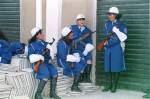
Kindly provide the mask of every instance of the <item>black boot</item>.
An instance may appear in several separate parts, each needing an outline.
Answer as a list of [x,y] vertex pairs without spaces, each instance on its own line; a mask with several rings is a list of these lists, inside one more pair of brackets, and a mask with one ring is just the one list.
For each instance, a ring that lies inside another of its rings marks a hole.
[[112,87],[112,76],[111,72],[107,72],[109,73],[106,73],[106,82],[103,90],[101,91],[105,92],[109,91]]
[[84,78],[84,72],[83,74],[82,72],[80,77],[79,82],[83,82]]
[[113,73],[112,76],[112,85],[111,92],[114,93],[116,92],[117,88],[118,82],[120,75],[120,73]]
[[71,88],[72,91],[81,92],[81,91],[78,86],[79,84],[80,75],[75,75],[73,84]]
[[50,88],[50,97],[56,99],[61,99],[56,93],[56,88],[57,82],[57,78],[53,78],[51,81]]
[[81,82],[86,82],[91,83],[90,75],[92,67],[92,64],[88,64],[84,71],[83,76],[83,81]]
[[87,69],[87,82],[91,83],[90,74],[91,74],[92,64],[88,64]]
[[39,81],[41,82],[39,82],[37,90],[35,94],[35,99],[43,99],[41,95],[47,81],[41,80]]

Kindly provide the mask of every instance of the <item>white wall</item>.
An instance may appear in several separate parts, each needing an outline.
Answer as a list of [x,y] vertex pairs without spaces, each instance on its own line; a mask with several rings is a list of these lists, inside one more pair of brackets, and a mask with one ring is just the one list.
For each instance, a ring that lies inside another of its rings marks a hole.
[[36,18],[36,11],[35,0],[20,0],[20,7],[21,5],[20,10],[20,34],[21,32],[20,36],[20,40],[23,42],[27,43],[29,38],[30,38],[31,34],[30,36],[30,30],[34,27],[36,23],[35,24]]

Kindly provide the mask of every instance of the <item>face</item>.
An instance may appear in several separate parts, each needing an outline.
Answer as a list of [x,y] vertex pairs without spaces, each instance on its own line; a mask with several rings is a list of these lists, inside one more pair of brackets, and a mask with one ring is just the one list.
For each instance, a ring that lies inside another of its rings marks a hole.
[[108,15],[108,19],[111,21],[114,21],[116,19],[116,15],[111,13],[106,14]]
[[39,32],[37,36],[35,37],[39,40],[44,40],[45,39],[45,35],[41,32],[43,31]]
[[85,25],[85,19],[78,19],[77,21],[77,25],[82,27],[83,26]]
[[68,39],[72,40],[73,36],[73,33],[71,31],[68,35]]

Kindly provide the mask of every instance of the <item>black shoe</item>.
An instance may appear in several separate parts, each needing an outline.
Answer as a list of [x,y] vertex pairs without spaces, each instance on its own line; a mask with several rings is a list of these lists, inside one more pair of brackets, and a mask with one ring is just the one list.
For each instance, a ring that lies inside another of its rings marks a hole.
[[41,80],[39,81],[41,82],[39,82],[37,90],[35,94],[35,99],[43,99],[41,93],[42,95],[42,92],[44,88],[47,81]]
[[82,92],[78,86],[79,84],[80,75],[76,75],[74,78],[74,80],[73,84],[71,88],[71,91]]
[[51,81],[50,92],[50,97],[56,99],[61,99],[56,93],[56,88],[57,82],[57,78],[53,78]]

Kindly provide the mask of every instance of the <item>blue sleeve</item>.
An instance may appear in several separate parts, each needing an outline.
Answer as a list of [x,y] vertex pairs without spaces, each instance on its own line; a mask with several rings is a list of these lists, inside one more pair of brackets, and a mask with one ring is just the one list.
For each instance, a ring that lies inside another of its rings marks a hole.
[[[108,47],[113,46],[117,44],[120,44],[120,41],[117,35],[114,33],[110,38],[107,45],[105,46]],[[119,28],[119,30],[127,35],[127,29],[122,23]],[[108,27],[105,27],[104,32],[105,36],[107,36],[107,29],[106,28]]]
[[61,42],[59,42],[57,46],[57,54],[60,59],[66,60],[66,58],[68,53],[66,52],[66,48],[65,44],[64,44]]
[[73,40],[75,40],[79,38],[79,34],[77,29],[76,26],[77,25],[72,25],[71,28],[73,35]]
[[[87,38],[87,42],[93,44],[92,38],[92,34]],[[93,32],[88,28],[87,27],[87,32],[91,32],[89,33]]]
[[28,46],[28,57],[32,54],[36,54],[34,49],[32,45],[30,43]]

